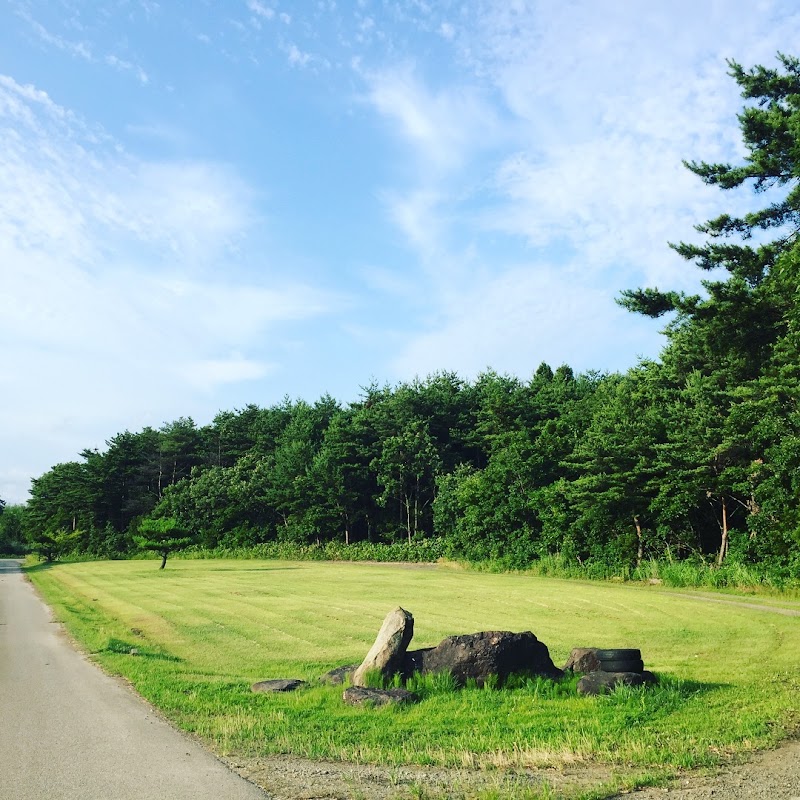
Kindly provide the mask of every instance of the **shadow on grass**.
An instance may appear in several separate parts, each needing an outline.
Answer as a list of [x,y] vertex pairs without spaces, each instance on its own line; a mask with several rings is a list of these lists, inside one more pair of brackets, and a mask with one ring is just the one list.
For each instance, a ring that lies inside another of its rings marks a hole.
[[58,565],[59,561],[51,561],[47,562],[41,562],[31,565],[25,565],[19,564],[23,573],[34,573],[48,570]]
[[110,638],[106,647],[97,652],[102,652],[133,656],[133,657],[177,663],[182,663],[184,659],[164,653],[153,651],[136,644],[115,638]]
[[730,688],[733,684],[721,682],[704,682],[681,678],[678,676],[666,673],[655,673],[658,682],[651,688],[656,689],[667,689],[673,691],[680,696],[687,697],[703,694],[721,689]]
[[212,567],[207,570],[209,571],[226,571],[247,572],[275,571],[292,570],[298,570],[302,567],[286,566],[267,566],[263,567],[251,567],[247,568],[225,567]]

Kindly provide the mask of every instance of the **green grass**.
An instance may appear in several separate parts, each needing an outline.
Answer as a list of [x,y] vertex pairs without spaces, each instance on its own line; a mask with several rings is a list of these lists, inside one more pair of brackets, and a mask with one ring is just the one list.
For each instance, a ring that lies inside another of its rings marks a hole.
[[[315,562],[172,560],[162,572],[153,561],[93,562],[34,567],[28,574],[79,643],[107,670],[123,676],[179,726],[204,738],[216,751],[246,755],[291,753],[312,758],[374,763],[505,768],[533,767],[591,761],[609,764],[628,774],[664,775],[678,768],[712,764],[724,756],[772,744],[796,730],[800,719],[800,619],[683,597],[660,587],[593,583],[427,567]],[[595,699],[575,695],[573,681],[520,680],[499,691],[474,687],[454,692],[446,680],[420,680],[421,703],[407,708],[352,709],[341,702],[341,688],[317,685],[289,695],[252,694],[250,683],[269,678],[302,678],[311,682],[332,667],[361,661],[387,612],[399,604],[415,616],[414,648],[433,645],[448,635],[493,629],[534,631],[560,666],[573,646],[641,647],[646,666],[662,678],[658,688],[620,690]],[[786,599],[780,605],[800,609],[800,604]]]

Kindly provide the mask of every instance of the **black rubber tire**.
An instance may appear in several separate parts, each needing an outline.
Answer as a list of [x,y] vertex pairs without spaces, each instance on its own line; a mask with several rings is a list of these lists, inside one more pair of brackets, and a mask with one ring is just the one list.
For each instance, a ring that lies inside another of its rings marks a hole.
[[617,649],[596,649],[595,654],[600,661],[617,661],[641,659],[641,651],[638,649],[615,648]]
[[607,672],[641,672],[645,669],[642,659],[629,659],[627,660],[609,660],[600,662],[602,671]]

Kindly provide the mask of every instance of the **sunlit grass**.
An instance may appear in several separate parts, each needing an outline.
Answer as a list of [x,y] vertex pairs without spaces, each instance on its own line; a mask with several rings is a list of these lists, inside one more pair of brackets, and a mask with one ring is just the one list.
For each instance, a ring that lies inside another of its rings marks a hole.
[[[658,587],[600,584],[432,568],[340,563],[175,560],[163,572],[151,561],[76,563],[32,570],[28,573],[75,637],[106,670],[122,675],[180,726],[203,737],[220,752],[250,754],[291,753],[308,757],[396,765],[408,763],[493,769],[548,766],[590,761],[654,770],[709,764],[724,755],[774,743],[799,723],[800,674],[796,667],[800,644],[800,619],[682,597]],[[534,632],[560,666],[574,646],[640,647],[647,667],[661,676],[659,687],[621,690],[604,697],[577,697],[573,681],[520,680],[499,691],[470,687],[456,692],[444,681],[425,679],[414,684],[423,702],[407,708],[352,709],[341,702],[341,688],[315,685],[295,694],[255,695],[249,686],[266,678],[301,678],[312,682],[331,667],[360,661],[371,644],[385,614],[399,604],[415,616],[414,648],[433,645],[448,635],[494,629]]]

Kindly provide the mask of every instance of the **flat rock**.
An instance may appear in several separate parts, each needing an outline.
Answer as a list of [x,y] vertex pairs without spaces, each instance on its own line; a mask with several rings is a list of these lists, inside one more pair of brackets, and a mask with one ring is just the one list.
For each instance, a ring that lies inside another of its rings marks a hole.
[[325,684],[332,685],[339,685],[343,684],[349,680],[352,674],[359,665],[353,664],[335,668],[325,673],[320,677],[320,681]]
[[367,674],[371,672],[378,672],[385,678],[389,678],[401,669],[407,648],[413,636],[413,615],[401,607],[397,607],[386,616],[374,644],[361,664],[352,674],[352,685],[357,686],[364,686]]
[[419,702],[419,697],[415,693],[399,688],[385,690],[356,686],[350,686],[343,692],[343,699],[346,704],[356,706],[366,705],[375,706],[409,704]]
[[408,652],[404,660],[403,672],[408,675],[414,672],[429,673],[450,672],[458,685],[463,685],[473,679],[479,686],[495,675],[500,685],[512,674],[559,678],[564,674],[552,663],[547,646],[538,640],[532,632],[485,631],[479,633],[447,637],[434,648]]
[[267,680],[255,683],[251,687],[252,691],[258,693],[281,692],[289,692],[294,691],[306,685],[305,681],[297,679],[276,679],[272,680]]
[[637,686],[657,683],[657,679],[653,673],[647,671],[641,672],[610,672],[597,671],[584,675],[577,683],[577,693],[585,695],[597,695],[610,691],[618,685]]

